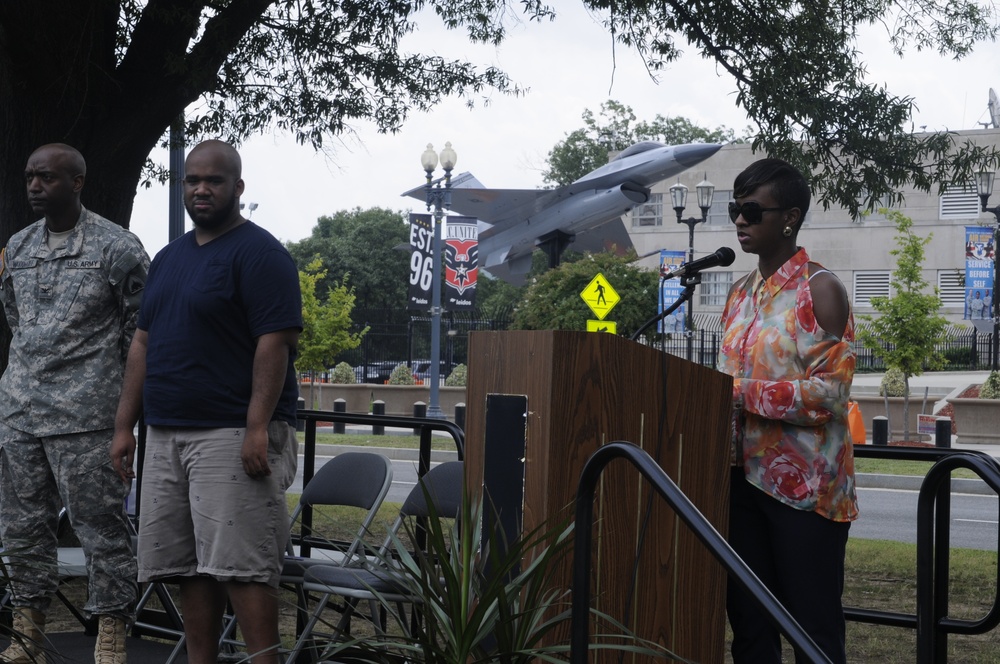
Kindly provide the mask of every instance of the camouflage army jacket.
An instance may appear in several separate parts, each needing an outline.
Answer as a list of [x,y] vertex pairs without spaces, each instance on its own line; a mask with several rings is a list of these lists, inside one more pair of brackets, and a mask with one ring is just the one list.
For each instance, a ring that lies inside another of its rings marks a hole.
[[0,276],[0,299],[13,335],[7,368],[0,380],[0,415],[8,426],[40,437],[112,428],[129,344],[133,335],[149,263],[148,256],[136,235],[85,209],[62,249],[49,250],[44,219],[13,235],[4,251]]

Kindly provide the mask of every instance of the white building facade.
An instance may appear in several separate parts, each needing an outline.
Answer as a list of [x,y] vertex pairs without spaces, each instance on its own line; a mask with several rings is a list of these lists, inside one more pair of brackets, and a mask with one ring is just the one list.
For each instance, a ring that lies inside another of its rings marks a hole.
[[[856,315],[875,313],[870,304],[870,297],[890,294],[890,277],[896,262],[890,251],[896,248],[895,225],[876,212],[855,223],[846,210],[835,206],[825,210],[814,201],[797,239],[813,258],[839,276],[847,288]],[[995,226],[996,220],[992,213],[982,213],[974,182],[949,184],[942,193],[904,190],[904,201],[896,207],[914,221],[913,231],[924,238],[931,234],[923,267],[925,281],[938,287],[942,302],[941,313],[953,324],[962,323],[964,314],[965,230],[967,226]],[[706,178],[715,185],[715,194],[707,222],[696,225],[694,236],[695,259],[725,246],[732,248],[738,257],[732,266],[704,271],[694,298],[696,328],[715,330],[731,283],[756,266],[756,256],[742,253],[727,212],[735,177],[749,164],[766,155],[753,153],[749,144],[726,145],[712,157],[680,175],[679,181],[690,189],[683,217],[701,217],[695,193],[697,184]],[[631,212],[624,220],[639,256],[653,254],[638,262],[642,266],[658,270],[658,249],[688,251],[689,235],[688,226],[677,222],[668,190],[678,180],[662,182],[654,187],[649,201]],[[1000,145],[1000,128],[957,132],[956,141],[996,146]],[[1000,205],[1000,184],[996,183],[989,207]]]

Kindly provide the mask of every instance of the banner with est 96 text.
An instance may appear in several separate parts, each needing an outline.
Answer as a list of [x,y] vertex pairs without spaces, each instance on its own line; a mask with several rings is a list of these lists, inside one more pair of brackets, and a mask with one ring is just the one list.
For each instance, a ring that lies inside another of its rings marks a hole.
[[[442,280],[442,309],[454,311],[474,308],[478,274],[478,224],[474,217],[452,216],[445,219],[443,245],[445,259]],[[435,265],[433,252],[434,222],[432,215],[411,213],[409,217],[411,257],[407,309],[429,310],[432,300],[432,284]]]
[[432,282],[434,266],[433,251],[433,215],[427,214],[410,213],[409,217],[410,227],[410,246],[411,250],[409,283],[407,308],[427,310],[431,305]]

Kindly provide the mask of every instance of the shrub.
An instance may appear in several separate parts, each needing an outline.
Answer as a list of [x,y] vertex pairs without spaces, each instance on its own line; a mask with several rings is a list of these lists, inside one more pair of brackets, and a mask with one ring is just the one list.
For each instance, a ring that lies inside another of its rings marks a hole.
[[389,385],[412,385],[416,383],[409,367],[405,364],[399,364],[391,372],[388,382]]
[[985,381],[981,387],[979,397],[987,399],[1000,399],[1000,372],[995,370],[990,372]]
[[459,364],[454,367],[451,373],[447,378],[444,385],[451,387],[465,387],[467,379],[467,366],[464,364]]
[[347,362],[341,362],[336,365],[331,373],[330,379],[333,384],[352,384],[356,383],[356,378],[354,370]]
[[973,349],[969,346],[948,347],[943,351],[943,355],[946,360],[948,365],[953,369],[957,369],[960,367],[971,367],[973,364]]
[[905,377],[904,373],[899,368],[889,368],[886,371],[880,384],[879,391],[879,396],[900,397],[906,396],[907,391]]

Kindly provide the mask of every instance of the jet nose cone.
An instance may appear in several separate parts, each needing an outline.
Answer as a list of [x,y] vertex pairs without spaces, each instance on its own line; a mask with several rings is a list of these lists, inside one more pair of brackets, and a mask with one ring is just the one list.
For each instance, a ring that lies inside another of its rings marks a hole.
[[690,144],[674,147],[674,157],[678,163],[686,167],[691,167],[703,161],[717,152],[723,146],[720,144]]

